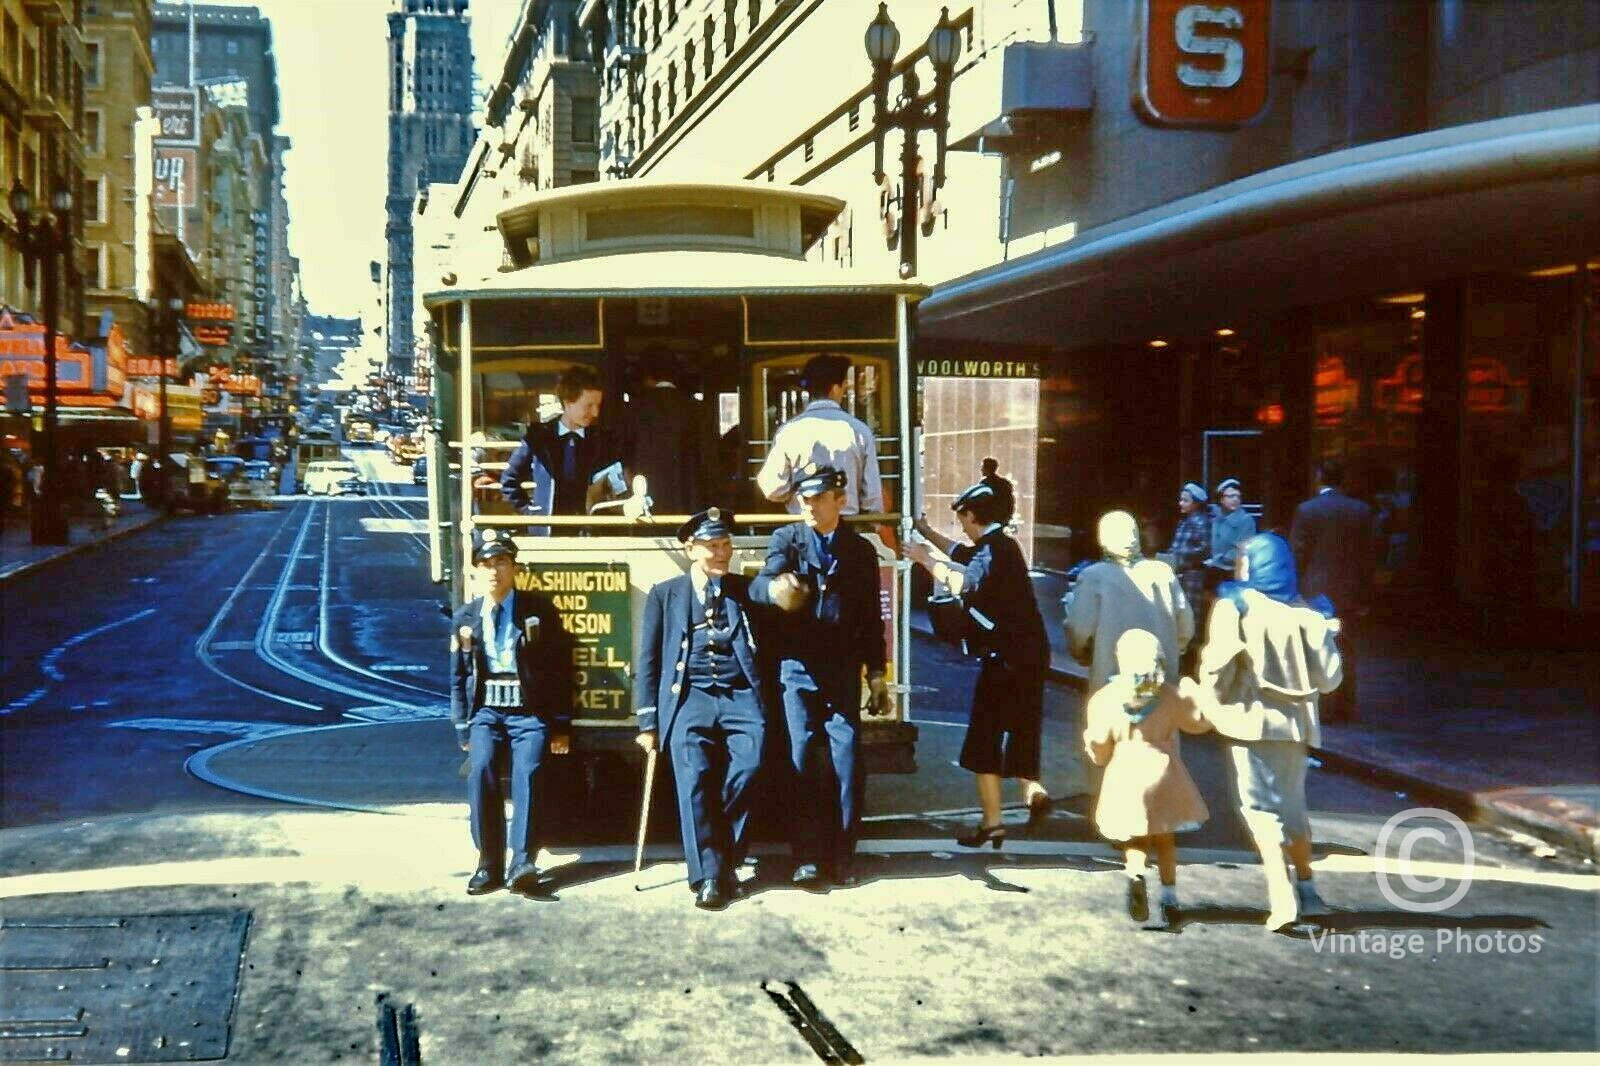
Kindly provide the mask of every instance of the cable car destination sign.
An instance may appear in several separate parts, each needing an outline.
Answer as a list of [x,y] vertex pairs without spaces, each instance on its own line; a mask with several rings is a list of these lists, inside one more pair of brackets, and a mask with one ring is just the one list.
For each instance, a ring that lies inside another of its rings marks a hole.
[[605,562],[548,563],[524,564],[516,576],[516,588],[546,594],[560,613],[563,625],[574,641],[573,662],[575,672],[574,717],[627,717],[631,705],[632,623],[631,586],[628,565]]

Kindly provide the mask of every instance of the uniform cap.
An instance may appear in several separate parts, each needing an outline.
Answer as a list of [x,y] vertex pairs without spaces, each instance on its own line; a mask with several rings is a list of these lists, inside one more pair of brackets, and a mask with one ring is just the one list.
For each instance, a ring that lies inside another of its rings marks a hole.
[[709,540],[732,536],[736,519],[733,512],[716,507],[710,507],[695,514],[678,528],[677,535],[680,542],[687,543],[693,540]]
[[1216,491],[1219,497],[1231,489],[1237,489],[1242,491],[1242,487],[1240,481],[1236,478],[1229,477],[1222,480],[1216,487]]
[[997,495],[990,485],[980,482],[964,490],[951,504],[952,511],[960,511],[968,508],[976,502],[987,498],[992,499]]
[[823,466],[807,473],[801,474],[794,483],[794,492],[801,496],[811,496],[834,490],[843,490],[849,481],[846,473],[830,466]]
[[1206,489],[1197,482],[1193,481],[1189,481],[1183,485],[1181,491],[1186,492],[1190,495],[1195,502],[1200,503],[1208,502],[1208,495]]
[[478,544],[474,552],[473,560],[475,564],[483,562],[496,556],[504,555],[515,559],[518,551],[511,531],[506,529],[486,528],[480,531]]

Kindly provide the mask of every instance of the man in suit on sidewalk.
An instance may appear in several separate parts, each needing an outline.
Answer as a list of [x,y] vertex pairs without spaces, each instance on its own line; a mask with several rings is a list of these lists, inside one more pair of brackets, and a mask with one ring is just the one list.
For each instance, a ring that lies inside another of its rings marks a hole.
[[773,620],[790,768],[790,811],[793,823],[794,882],[809,889],[853,882],[853,857],[863,809],[866,772],[860,748],[862,674],[865,669],[874,710],[886,703],[886,644],[880,606],[878,556],[870,542],[840,521],[846,505],[846,474],[827,466],[800,477],[793,487],[805,521],[779,528],[771,538],[764,567],[751,584],[751,598],[787,612]]
[[[485,593],[468,601],[453,616],[451,638],[452,679],[450,712],[460,747],[469,753],[468,797],[472,837],[479,854],[477,868],[466,886],[470,895],[483,895],[508,884],[512,890],[526,894],[535,891],[541,876],[534,863],[537,850],[533,807],[536,779],[546,754],[563,755],[569,751],[573,687],[571,645],[554,604],[542,594],[515,589],[516,547],[508,530],[483,529],[473,561]],[[509,751],[511,796],[514,810],[510,836],[511,864],[507,878],[505,798],[495,766],[502,751]]]
[[672,764],[688,879],[700,909],[721,910],[740,893],[735,872],[744,859],[749,812],[765,739],[764,679],[758,664],[748,579],[730,571],[734,514],[714,507],[697,513],[677,531],[690,560],[689,572],[656,584],[647,596],[635,693],[639,745],[647,752],[663,748]]
[[1351,638],[1367,610],[1378,553],[1374,513],[1370,505],[1343,492],[1345,469],[1337,458],[1323,459],[1318,469],[1319,494],[1299,504],[1291,524],[1290,543],[1299,571],[1299,592],[1308,599],[1320,595],[1330,598],[1342,624],[1339,640],[1344,667],[1344,680],[1338,690],[1322,698],[1320,719],[1325,723],[1354,723],[1357,719],[1356,658]]

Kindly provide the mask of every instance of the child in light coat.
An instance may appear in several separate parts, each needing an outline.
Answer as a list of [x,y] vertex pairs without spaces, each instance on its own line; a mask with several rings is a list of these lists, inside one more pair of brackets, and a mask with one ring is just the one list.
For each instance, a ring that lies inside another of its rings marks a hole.
[[[1182,732],[1198,733],[1210,728],[1191,700],[1170,683],[1160,640],[1144,629],[1132,629],[1119,636],[1114,649],[1118,671],[1089,702],[1085,746],[1091,762],[1106,769],[1094,812],[1095,827],[1108,839],[1120,843],[1125,853],[1128,913],[1131,918],[1153,929],[1170,928],[1177,907],[1175,834],[1200,828],[1210,814],[1181,759],[1177,736]],[[1161,885],[1158,909],[1151,917],[1145,878],[1149,853],[1155,855]]]

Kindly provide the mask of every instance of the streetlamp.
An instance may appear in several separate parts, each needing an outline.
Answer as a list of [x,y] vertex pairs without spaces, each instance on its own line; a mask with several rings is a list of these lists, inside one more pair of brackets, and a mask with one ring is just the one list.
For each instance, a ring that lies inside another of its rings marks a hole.
[[167,470],[171,448],[166,366],[169,351],[175,366],[180,363],[181,333],[179,324],[186,301],[177,297],[172,297],[157,306],[159,343],[158,358],[160,412],[159,416],[157,468],[160,472],[160,489],[163,503],[166,492]]
[[64,183],[58,183],[50,195],[50,212],[35,216],[32,195],[18,177],[10,191],[9,204],[18,232],[18,243],[23,256],[25,273],[32,289],[33,268],[36,263],[42,275],[43,303],[42,311],[46,393],[42,446],[44,473],[39,497],[35,502],[31,532],[32,543],[44,545],[66,545],[69,541],[69,528],[59,492],[59,467],[56,436],[58,412],[58,364],[56,350],[56,322],[59,298],[58,254],[70,253],[75,239],[71,227],[72,193]]
[[923,97],[914,62],[902,74],[902,91],[892,108],[889,102],[889,85],[901,39],[884,2],[865,34],[865,48],[873,70],[875,181],[881,186],[887,177],[884,168],[885,137],[891,128],[903,130],[900,231],[898,238],[901,260],[898,274],[907,280],[917,273],[918,137],[924,129],[936,133],[937,148],[929,201],[944,184],[950,86],[961,47],[959,31],[949,23],[948,8],[943,8],[938,22],[927,38],[925,49],[936,73],[933,94]]

